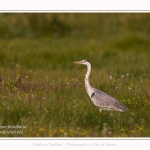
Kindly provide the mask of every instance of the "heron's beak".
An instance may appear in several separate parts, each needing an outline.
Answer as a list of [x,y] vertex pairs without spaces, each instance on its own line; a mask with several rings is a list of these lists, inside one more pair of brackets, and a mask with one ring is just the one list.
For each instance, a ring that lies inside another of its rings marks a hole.
[[82,62],[81,61],[77,61],[72,63],[78,64],[82,64]]

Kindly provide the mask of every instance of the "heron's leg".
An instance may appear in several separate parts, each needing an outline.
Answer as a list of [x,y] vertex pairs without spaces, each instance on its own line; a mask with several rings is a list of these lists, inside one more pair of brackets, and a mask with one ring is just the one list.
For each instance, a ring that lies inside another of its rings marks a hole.
[[110,116],[113,117],[113,111],[110,111]]

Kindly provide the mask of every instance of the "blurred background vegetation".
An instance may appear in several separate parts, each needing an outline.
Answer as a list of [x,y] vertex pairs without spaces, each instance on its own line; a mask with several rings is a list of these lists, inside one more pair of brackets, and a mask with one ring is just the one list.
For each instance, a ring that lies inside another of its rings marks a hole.
[[66,36],[75,36],[79,37],[90,36],[93,38],[105,36],[114,36],[124,34],[131,34],[142,36],[144,33],[144,36],[149,36],[150,28],[149,23],[150,25],[150,14],[148,13],[1,13],[0,16],[0,37],[3,38],[13,38],[17,37],[34,38],[45,36],[54,37],[54,38]]
[[[148,53],[150,45],[150,39],[149,35],[150,31],[150,13],[0,13],[0,37],[1,41],[0,45],[1,51],[0,56],[2,65],[7,58],[14,63],[20,63],[24,66],[29,67],[39,67],[44,66],[49,63],[54,64],[46,68],[57,68],[55,67],[71,68],[72,65],[69,65],[68,61],[86,58],[91,59],[93,63],[101,65],[102,66],[107,65],[107,61],[114,57],[113,56],[119,55],[119,51],[131,51],[133,56],[135,51]],[[7,47],[13,51],[12,55],[6,52]],[[97,59],[93,58],[97,55]],[[29,41],[32,46],[29,46]],[[45,59],[45,64],[44,63],[43,59]],[[23,50],[23,53],[19,52]],[[31,63],[31,57],[33,60]],[[24,55],[26,57],[21,57]],[[114,62],[114,59],[111,61]],[[59,65],[61,62],[61,66]]]

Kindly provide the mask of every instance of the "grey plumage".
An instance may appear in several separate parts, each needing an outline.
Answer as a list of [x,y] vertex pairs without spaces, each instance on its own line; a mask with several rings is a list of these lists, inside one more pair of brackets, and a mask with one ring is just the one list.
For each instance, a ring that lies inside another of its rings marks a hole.
[[85,86],[88,94],[95,106],[99,107],[100,111],[103,110],[114,111],[112,110],[116,111],[120,111],[123,112],[127,110],[128,108],[124,105],[117,101],[116,99],[102,91],[99,90],[92,87],[91,86],[89,82],[89,77],[91,70],[91,65],[89,61],[88,60],[84,60],[75,62],[74,63],[78,64],[82,64],[87,66],[87,72],[85,76]]
[[94,94],[92,94],[91,98],[94,104],[99,107],[100,111],[103,110],[107,110],[112,111],[110,110],[122,111],[122,112],[127,110],[126,106],[125,106],[117,101],[117,100],[104,92],[97,89],[95,89]]

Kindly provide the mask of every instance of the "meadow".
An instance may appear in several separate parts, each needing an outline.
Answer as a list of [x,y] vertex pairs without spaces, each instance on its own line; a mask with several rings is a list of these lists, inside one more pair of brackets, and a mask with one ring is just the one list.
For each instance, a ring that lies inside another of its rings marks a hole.
[[[150,42],[150,13],[81,13],[47,13],[19,14],[0,13],[0,24],[0,137],[150,137]],[[72,63],[81,59],[89,59],[92,65],[92,71],[90,77],[90,82],[92,86],[105,92],[116,98],[120,102],[127,106],[129,110],[125,113],[104,111],[100,112],[98,108],[94,106],[87,94],[84,85],[84,78],[86,71],[86,67],[81,65],[76,65]]]

